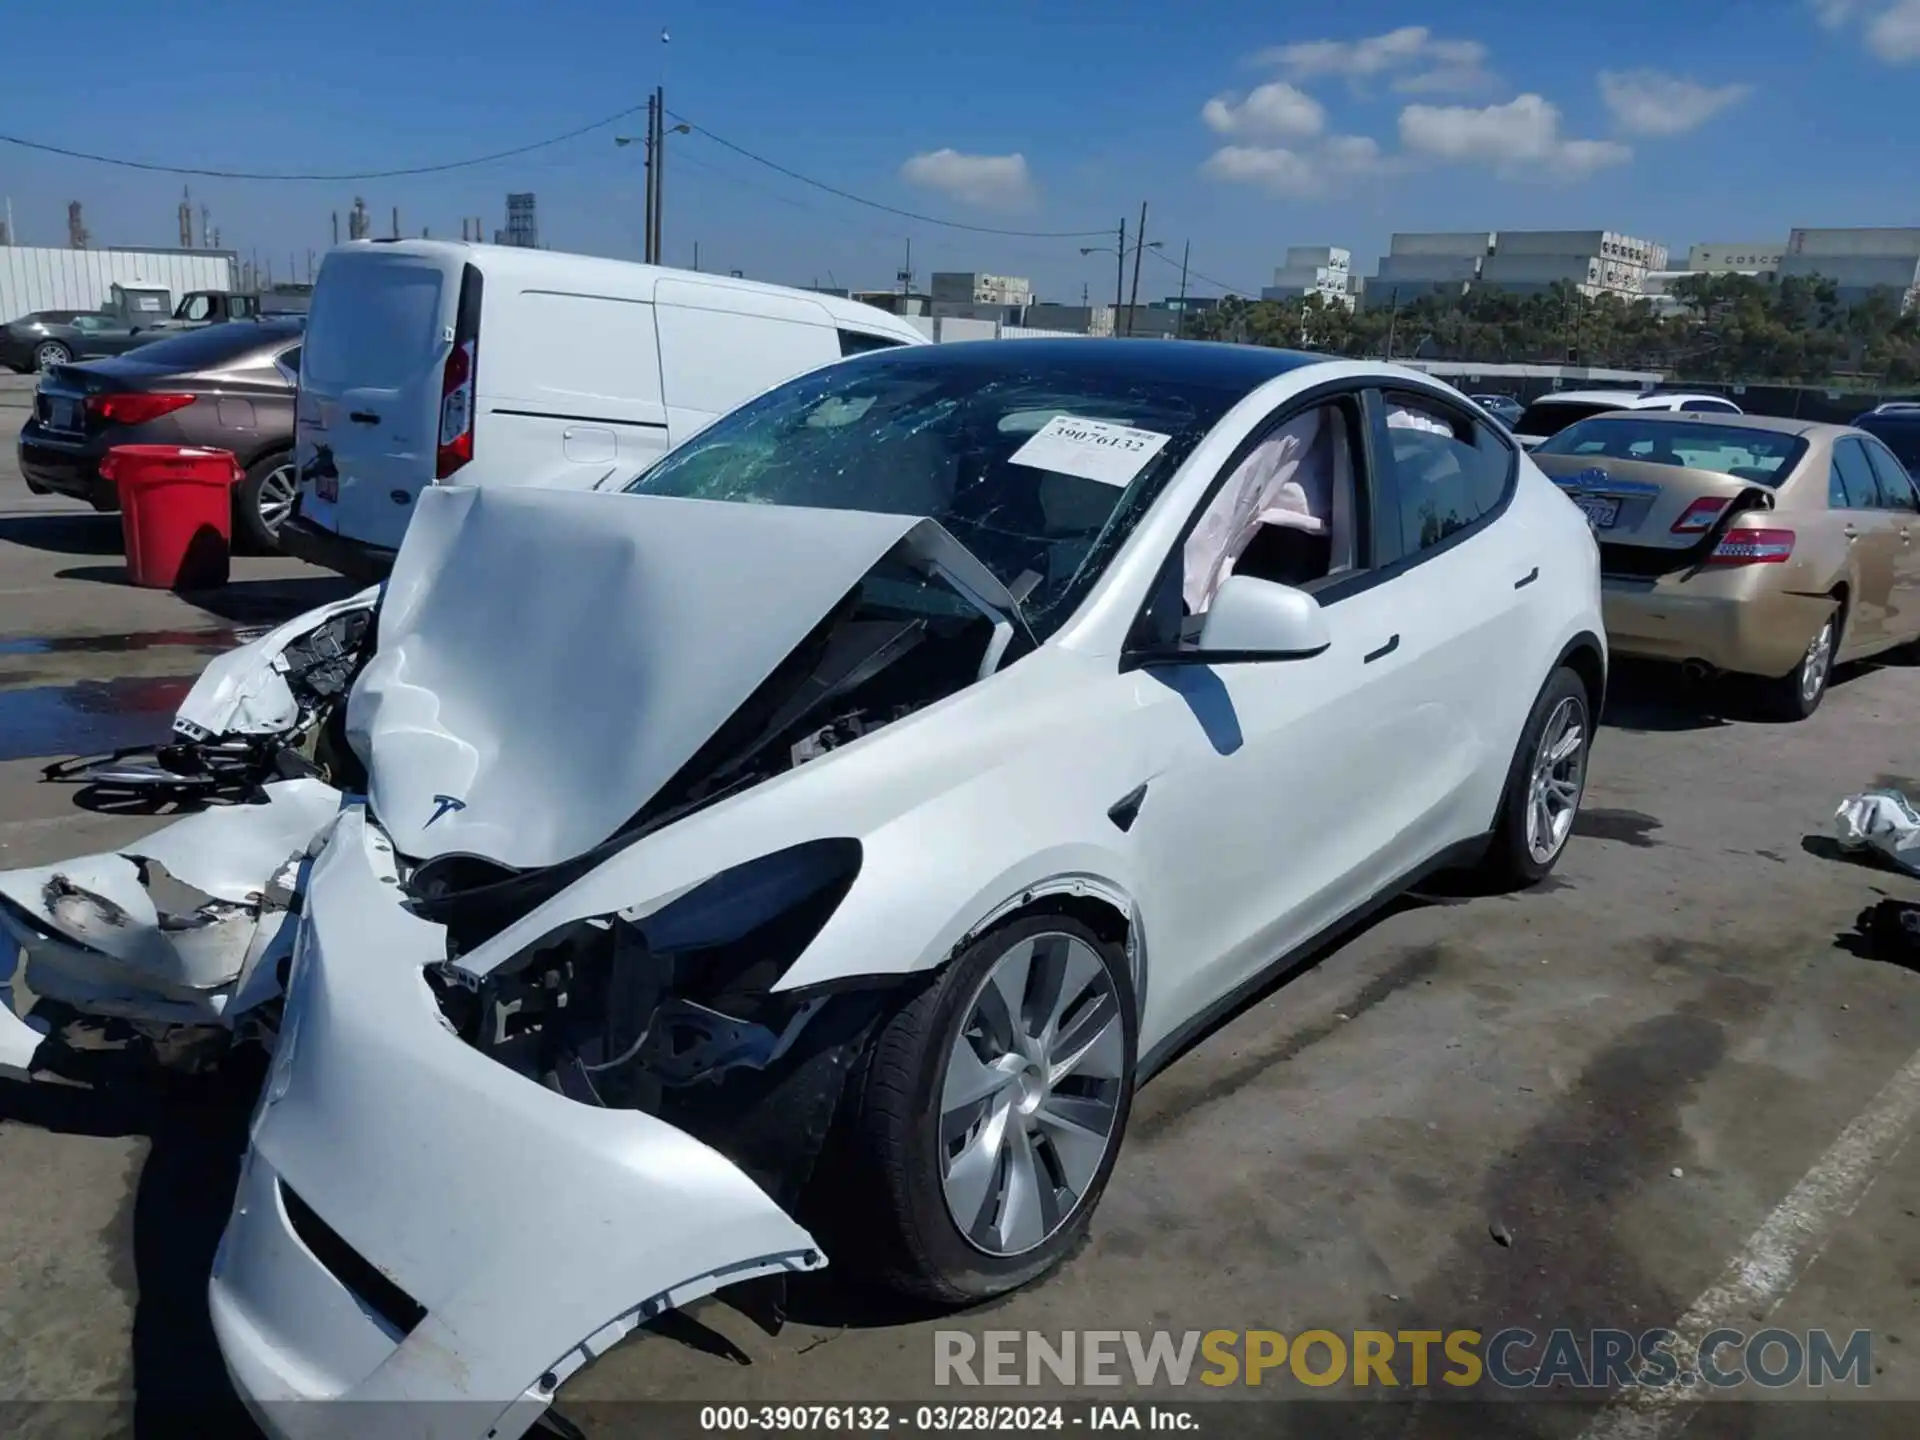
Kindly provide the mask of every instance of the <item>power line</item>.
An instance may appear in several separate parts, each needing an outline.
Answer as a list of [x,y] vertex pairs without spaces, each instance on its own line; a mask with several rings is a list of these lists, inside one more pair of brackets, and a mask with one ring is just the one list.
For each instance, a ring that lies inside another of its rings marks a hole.
[[1107,229],[1065,232],[1043,232],[982,226],[925,215],[869,199],[802,174],[732,142],[674,112],[668,112],[674,120],[688,125],[692,131],[752,161],[796,181],[856,204],[921,223],[980,234],[1020,238],[1067,240],[1103,236],[1109,233]]
[[[1230,295],[1245,296],[1254,293],[1244,289],[1213,278],[1188,266],[1184,269],[1190,280],[1196,279]],[[1175,261],[1161,251],[1148,246],[1148,252],[1173,269],[1178,270],[1183,268],[1181,262]]]
[[393,178],[439,173],[477,166],[547,148],[613,124],[644,109],[644,105],[627,107],[606,117],[553,136],[519,146],[466,159],[428,165],[363,172],[321,173],[271,173],[169,165],[98,154],[36,141],[0,133],[0,142],[29,150],[128,169],[165,174],[250,181],[337,182]]

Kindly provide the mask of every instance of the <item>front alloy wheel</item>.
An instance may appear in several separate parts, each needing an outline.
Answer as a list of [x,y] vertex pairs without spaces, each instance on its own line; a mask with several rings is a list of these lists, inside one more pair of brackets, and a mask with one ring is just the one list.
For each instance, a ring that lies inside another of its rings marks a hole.
[[969,1242],[990,1256],[1013,1256],[1028,1253],[1059,1231],[1091,1188],[1114,1141],[1126,1059],[1116,986],[1091,945],[1074,935],[1053,930],[1004,949],[977,989],[947,1056],[940,1105],[942,1185],[950,1219]]
[[1085,1232],[1114,1165],[1130,1112],[1137,1043],[1136,1005],[1125,950],[1072,915],[1045,911],[1018,917],[980,935],[882,1025],[849,1089],[849,1187],[836,1187],[832,1229],[844,1233],[826,1246],[835,1264],[865,1270],[892,1288],[944,1304],[967,1304],[1005,1293],[1046,1273],[1069,1253]]
[[1536,697],[1512,759],[1492,834],[1479,867],[1482,880],[1498,890],[1520,889],[1542,880],[1559,861],[1574,830],[1583,796],[1592,726],[1591,699],[1584,680],[1570,666],[1557,667]]
[[34,354],[35,367],[39,372],[44,373],[59,365],[67,363],[72,359],[71,351],[62,343],[55,341],[45,341],[36,347]]

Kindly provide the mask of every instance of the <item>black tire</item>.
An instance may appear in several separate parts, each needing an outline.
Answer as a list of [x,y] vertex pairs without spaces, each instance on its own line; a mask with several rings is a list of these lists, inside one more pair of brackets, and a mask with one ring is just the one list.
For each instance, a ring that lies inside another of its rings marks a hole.
[[[901,1293],[947,1306],[975,1303],[1029,1284],[1061,1262],[1082,1241],[1119,1153],[1131,1105],[1137,1052],[1137,1009],[1124,951],[1069,916],[1044,911],[1019,917],[982,935],[880,1026],[860,1070],[850,1077],[844,1139],[845,1187],[835,1229],[848,1243],[828,1246],[835,1264]],[[1106,1149],[1089,1183],[1057,1226],[1036,1247],[1011,1255],[992,1254],[969,1241],[952,1219],[943,1189],[940,1096],[948,1054],[996,962],[1023,942],[1045,934],[1064,935],[1089,947],[1109,977],[1118,1011],[1123,1054]]]
[[36,346],[33,355],[34,369],[39,372],[44,372],[58,365],[69,363],[73,357],[71,349],[59,341],[43,341]]
[[1834,656],[1839,649],[1843,622],[1840,610],[1838,605],[1811,639],[1799,665],[1785,676],[1760,680],[1756,685],[1757,696],[1766,713],[1775,718],[1791,722],[1807,720],[1818,710],[1829,686]]
[[261,458],[248,468],[244,477],[233,489],[233,530],[236,549],[252,554],[278,553],[276,528],[262,514],[262,493],[269,480],[291,466],[291,456],[283,452]]
[[1591,698],[1581,677],[1571,667],[1561,666],[1548,678],[1532,708],[1512,760],[1490,843],[1478,866],[1480,878],[1493,890],[1517,890],[1536,884],[1554,869],[1571,837],[1571,824],[1546,856],[1537,854],[1529,834],[1528,813],[1533,800],[1532,783],[1548,725],[1568,702],[1574,705],[1582,736],[1573,812],[1575,818],[1584,795],[1587,753],[1590,748],[1594,723]]

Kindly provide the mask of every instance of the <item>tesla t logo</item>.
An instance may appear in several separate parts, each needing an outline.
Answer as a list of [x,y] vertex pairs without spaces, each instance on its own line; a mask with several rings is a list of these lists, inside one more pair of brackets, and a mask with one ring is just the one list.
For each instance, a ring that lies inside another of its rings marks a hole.
[[437,794],[432,798],[436,808],[426,823],[428,827],[449,813],[463,811],[466,807],[466,802],[453,796]]

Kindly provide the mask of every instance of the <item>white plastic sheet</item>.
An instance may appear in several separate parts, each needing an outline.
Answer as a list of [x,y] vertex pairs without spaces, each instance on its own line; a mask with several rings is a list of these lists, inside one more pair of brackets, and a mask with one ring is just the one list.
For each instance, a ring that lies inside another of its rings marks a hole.
[[1849,796],[1840,805],[1835,816],[1835,829],[1841,845],[1848,850],[1875,850],[1896,867],[1920,876],[1920,811],[1901,791],[1877,790]]

